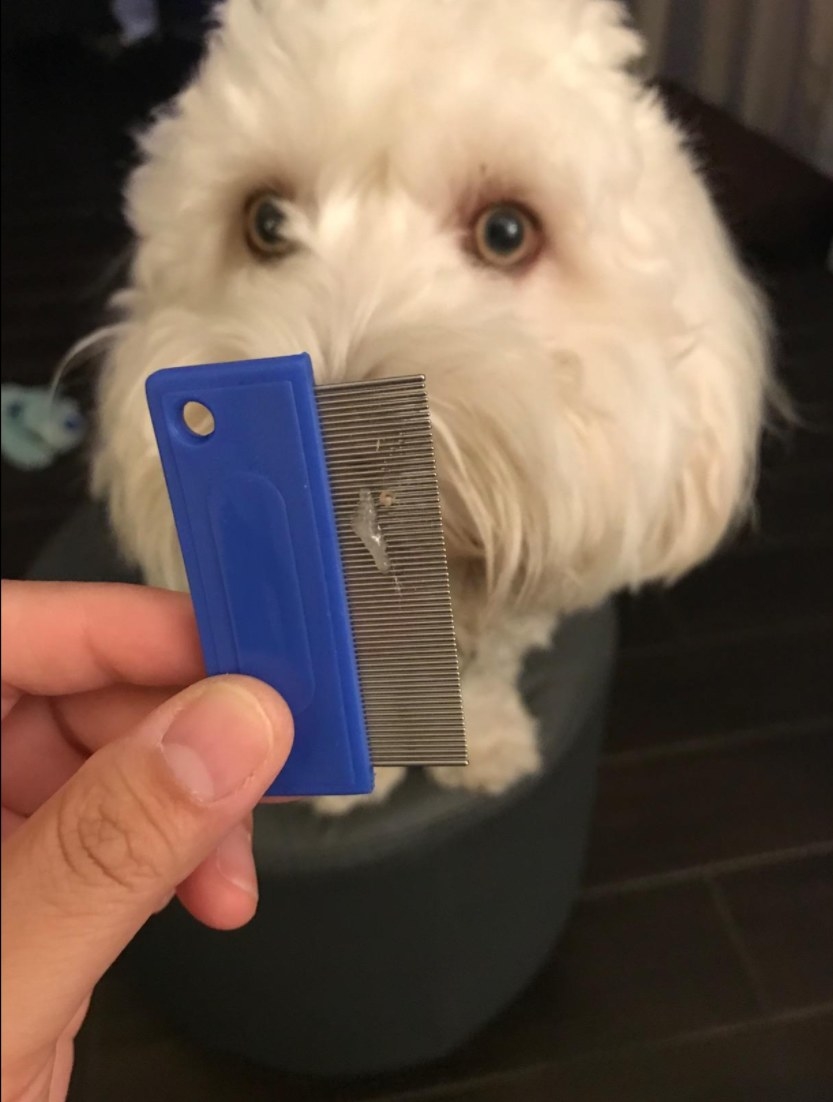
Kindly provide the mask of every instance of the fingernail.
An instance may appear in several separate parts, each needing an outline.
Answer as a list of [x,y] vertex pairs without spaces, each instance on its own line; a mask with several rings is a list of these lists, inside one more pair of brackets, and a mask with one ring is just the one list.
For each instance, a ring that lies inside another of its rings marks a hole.
[[208,685],[202,693],[178,712],[162,739],[161,746],[164,758],[177,781],[196,800],[207,803],[221,799],[240,788],[260,767],[270,751],[273,737],[272,723],[255,698],[244,690],[222,681],[217,681]]
[[215,852],[216,865],[222,876],[232,884],[257,899],[258,893],[257,879],[252,849],[251,835],[245,824],[238,824],[222,841]]

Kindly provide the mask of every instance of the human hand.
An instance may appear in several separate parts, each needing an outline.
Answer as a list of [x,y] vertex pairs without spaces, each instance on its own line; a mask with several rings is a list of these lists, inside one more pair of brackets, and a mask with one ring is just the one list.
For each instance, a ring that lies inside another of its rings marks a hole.
[[282,700],[264,684],[241,676],[205,680],[191,605],[186,596],[133,586],[2,582],[2,1102],[58,1101],[65,1097],[71,1071],[73,1041],[85,1014],[94,985],[151,914],[163,907],[175,893],[195,918],[218,928],[236,928],[252,917],[258,900],[250,831],[251,811],[286,760],[292,742],[292,721]]

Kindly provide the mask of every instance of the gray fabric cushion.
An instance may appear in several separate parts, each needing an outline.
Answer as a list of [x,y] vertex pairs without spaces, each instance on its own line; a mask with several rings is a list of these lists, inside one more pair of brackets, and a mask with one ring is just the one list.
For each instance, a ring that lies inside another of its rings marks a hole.
[[[453,1048],[502,1008],[532,976],[559,933],[574,898],[586,842],[615,638],[612,610],[609,606],[564,622],[549,649],[529,655],[521,685],[527,704],[539,720],[545,759],[543,772],[496,798],[440,788],[414,770],[388,801],[330,820],[301,804],[260,807],[256,813],[255,848],[261,891],[258,915],[244,930],[222,934],[199,927],[175,903],[149,923],[126,955],[123,965],[183,1027],[203,1041],[296,1072],[335,1075],[368,1074],[431,1060]],[[91,505],[78,514],[44,551],[30,575],[39,579],[138,581],[117,557],[102,512]]]
[[118,552],[104,509],[96,503],[87,503],[81,507],[47,543],[39,554],[28,575],[31,580],[62,581],[141,582],[141,577],[138,571],[127,566]]

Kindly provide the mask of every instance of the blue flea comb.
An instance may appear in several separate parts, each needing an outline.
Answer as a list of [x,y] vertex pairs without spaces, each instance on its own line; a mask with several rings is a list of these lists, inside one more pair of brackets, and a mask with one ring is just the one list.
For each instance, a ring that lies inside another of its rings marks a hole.
[[290,758],[267,795],[296,796],[366,793],[373,788],[372,764],[465,764],[465,747],[456,649],[424,379],[406,378],[315,388],[309,357],[299,356],[158,371],[147,380],[147,396],[192,595],[208,674],[244,673],[269,682],[286,700],[295,718],[295,742]]

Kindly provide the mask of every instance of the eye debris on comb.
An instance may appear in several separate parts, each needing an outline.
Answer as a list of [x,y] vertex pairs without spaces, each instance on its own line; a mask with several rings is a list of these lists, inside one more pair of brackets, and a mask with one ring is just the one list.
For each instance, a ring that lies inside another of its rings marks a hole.
[[295,719],[295,740],[289,760],[267,795],[306,796],[361,794],[373,789],[372,765],[464,765],[466,756],[458,661],[430,421],[423,377],[403,377],[316,387],[308,355],[158,370],[147,381],[148,402],[187,573],[208,674],[243,673],[266,681],[286,699]]

